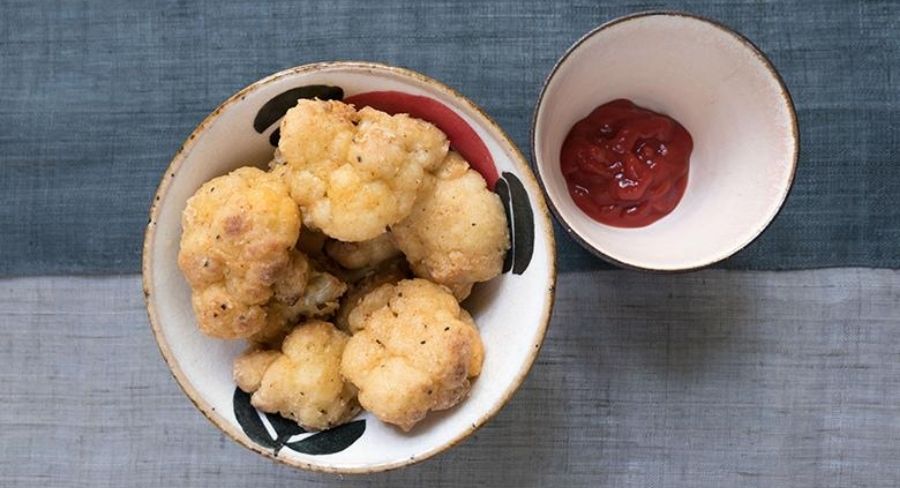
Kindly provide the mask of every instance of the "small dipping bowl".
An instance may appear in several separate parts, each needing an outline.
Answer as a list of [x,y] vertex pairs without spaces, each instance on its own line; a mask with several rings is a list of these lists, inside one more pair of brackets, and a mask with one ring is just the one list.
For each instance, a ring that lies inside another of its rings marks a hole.
[[[537,173],[557,218],[575,240],[599,257],[623,267],[660,271],[680,271],[701,268],[732,256],[758,237],[775,217],[787,197],[797,165],[799,145],[797,120],[790,94],[770,61],[748,39],[719,23],[685,13],[649,12],[616,19],[591,31],[573,45],[556,64],[545,82],[535,111],[532,129],[532,151]],[[598,223],[577,207],[570,195],[560,167],[561,146],[572,126],[601,104],[620,98],[630,99],[638,105],[674,118],[688,130],[694,141],[687,187],[681,201],[670,214],[644,228],[621,228]]]

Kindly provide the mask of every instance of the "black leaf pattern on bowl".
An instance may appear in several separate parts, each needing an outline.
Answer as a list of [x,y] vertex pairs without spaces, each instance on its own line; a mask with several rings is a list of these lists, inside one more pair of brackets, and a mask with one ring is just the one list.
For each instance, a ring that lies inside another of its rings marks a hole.
[[513,212],[514,246],[515,252],[512,273],[522,275],[532,260],[534,242],[534,229],[533,212],[528,195],[521,181],[513,173],[503,172],[503,178],[507,180],[510,189]]
[[264,413],[264,414],[275,432],[277,437],[275,440],[273,448],[276,454],[293,436],[306,433],[306,430],[295,422],[285,418],[278,414]]
[[[272,450],[275,457],[284,446],[297,452],[313,455],[333,454],[345,450],[364,434],[366,426],[365,418],[324,431],[318,432],[296,441],[289,442],[293,437],[309,432],[296,423],[277,414],[265,413],[260,413],[250,402],[251,395],[236,387],[233,399],[233,406],[236,419],[247,436],[259,445]],[[277,438],[273,439],[262,420],[264,414],[275,433]]]
[[233,405],[235,416],[238,422],[247,436],[255,442],[267,448],[275,448],[275,442],[270,436],[258,412],[250,403],[250,395],[236,387],[233,399]]
[[269,140],[271,146],[276,147],[277,147],[280,140],[280,127],[274,130],[271,134]]
[[343,100],[344,93],[341,87],[326,85],[307,85],[288,90],[274,97],[268,101],[259,109],[253,122],[254,129],[261,134],[283,117],[287,110],[296,105],[297,100],[316,98],[323,100]]
[[533,212],[528,194],[520,180],[513,173],[503,172],[501,178],[496,182],[494,190],[503,202],[507,217],[512,243],[511,250],[507,253],[503,267],[503,273],[511,271],[515,274],[522,275],[528,267],[533,256],[534,240],[534,221]]
[[363,435],[366,427],[364,418],[333,428],[329,430],[317,433],[298,441],[286,444],[286,446],[295,451],[306,454],[317,455],[331,454],[345,450]]
[[[506,215],[507,225],[509,229],[509,234],[512,240],[514,236],[513,229],[513,219],[511,203],[511,198],[508,184],[505,179],[501,178],[495,182],[494,191],[499,197],[503,204]],[[503,264],[502,273],[506,273],[512,270],[514,249],[510,249],[505,255]]]

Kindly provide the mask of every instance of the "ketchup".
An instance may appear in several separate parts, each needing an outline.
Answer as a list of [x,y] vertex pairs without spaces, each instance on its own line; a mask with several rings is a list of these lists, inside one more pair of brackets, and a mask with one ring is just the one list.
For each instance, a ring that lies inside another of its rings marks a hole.
[[671,212],[682,198],[688,179],[689,159],[693,146],[692,138],[685,128],[672,118],[638,106],[629,100],[618,99],[597,107],[585,118],[576,123],[567,135],[561,150],[561,168],[572,198],[581,209],[596,221],[612,226],[633,228],[649,225]]

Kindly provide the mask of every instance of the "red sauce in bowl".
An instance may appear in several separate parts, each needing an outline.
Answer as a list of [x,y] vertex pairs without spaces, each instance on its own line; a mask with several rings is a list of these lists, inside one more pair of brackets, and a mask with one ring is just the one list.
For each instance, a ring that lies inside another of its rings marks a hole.
[[693,147],[693,141],[686,129],[670,117],[639,107],[629,100],[618,99],[599,106],[572,127],[563,144],[561,152],[561,168],[571,195],[578,207],[598,222],[617,227],[641,227],[651,224],[671,212],[682,198],[688,179],[689,160]]

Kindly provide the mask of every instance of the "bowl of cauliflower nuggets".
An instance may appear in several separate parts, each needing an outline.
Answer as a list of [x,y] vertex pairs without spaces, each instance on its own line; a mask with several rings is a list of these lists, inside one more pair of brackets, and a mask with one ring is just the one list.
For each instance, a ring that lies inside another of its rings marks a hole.
[[499,411],[523,381],[537,355],[550,319],[555,281],[555,248],[546,205],[526,161],[502,130],[467,99],[438,82],[408,70],[371,63],[335,62],[301,66],[267,77],[233,95],[201,123],[176,154],[155,196],[145,237],[143,262],[144,290],[152,330],[175,379],[199,410],[227,435],[254,451],[299,468],[342,473],[365,473],[401,467],[428,458],[463,440]]

